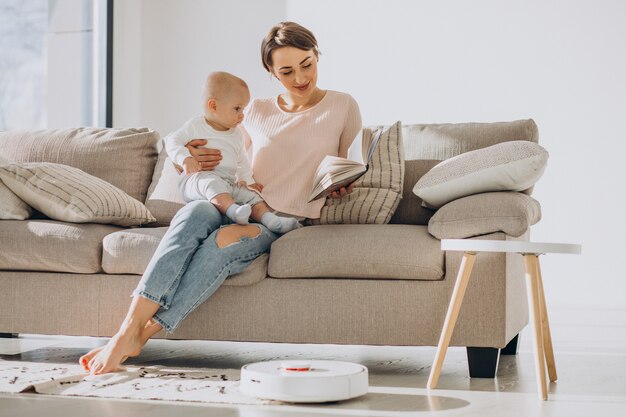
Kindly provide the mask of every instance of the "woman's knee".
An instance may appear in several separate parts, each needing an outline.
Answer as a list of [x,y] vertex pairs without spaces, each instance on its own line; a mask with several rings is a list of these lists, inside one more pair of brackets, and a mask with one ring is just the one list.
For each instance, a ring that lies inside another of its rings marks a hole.
[[252,238],[256,238],[261,234],[261,230],[260,226],[253,224],[247,225],[230,225],[219,229],[215,237],[218,248],[223,248],[240,241],[245,237]]
[[185,221],[190,221],[193,223],[194,221],[210,223],[213,227],[218,227],[222,221],[222,216],[218,209],[211,203],[205,200],[198,200],[187,203],[177,214],[177,216],[183,216]]

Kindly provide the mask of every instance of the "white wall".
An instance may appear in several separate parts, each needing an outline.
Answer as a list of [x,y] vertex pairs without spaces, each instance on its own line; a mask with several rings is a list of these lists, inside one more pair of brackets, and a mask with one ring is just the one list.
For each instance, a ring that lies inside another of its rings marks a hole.
[[115,2],[114,126],[151,126],[165,135],[198,111],[199,88],[207,71],[222,69],[236,73],[248,81],[254,96],[267,96],[280,91],[260,65],[259,46],[264,33],[276,22],[287,19],[298,21],[313,30],[321,45],[320,86],[349,92],[359,101],[365,124],[390,123],[399,120],[408,123],[499,121],[533,117],[540,128],[540,142],[551,154],[548,168],[533,194],[543,205],[543,220],[533,228],[532,238],[539,241],[574,242],[583,243],[583,256],[549,255],[542,259],[548,303],[553,307],[625,309],[626,275],[619,262],[626,245],[621,239],[626,229],[625,202],[626,156],[626,125],[622,120],[626,112],[626,3],[606,0],[548,1],[445,0],[440,2],[399,0],[269,0],[257,1],[181,0],[119,0]]
[[365,124],[390,123],[399,119],[406,123],[493,121],[533,118],[540,128],[540,143],[550,151],[549,165],[534,194],[542,204],[544,219],[532,230],[532,238],[538,241],[579,242],[583,244],[583,256],[548,255],[542,259],[548,303],[556,307],[626,308],[626,271],[621,265],[626,247],[624,236],[626,229],[626,122],[626,2],[604,0],[550,1],[449,0],[438,1],[290,0],[287,5],[287,17],[312,29],[318,38],[323,55],[320,62],[320,86],[350,92],[360,104]]
[[231,1],[213,0],[117,0],[114,4],[114,69],[113,78],[114,90],[113,120],[114,126],[150,126],[164,135],[179,127],[189,118],[202,112],[201,88],[206,76],[210,71],[223,70],[234,73],[247,81],[253,96],[265,96],[278,91],[261,65],[260,52],[261,40],[271,26],[284,19],[286,7],[284,0]]

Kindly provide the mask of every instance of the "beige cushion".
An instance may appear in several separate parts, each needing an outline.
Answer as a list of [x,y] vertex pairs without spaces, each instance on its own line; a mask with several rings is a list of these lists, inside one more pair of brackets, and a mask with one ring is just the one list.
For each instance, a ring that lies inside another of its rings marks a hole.
[[540,204],[533,198],[525,194],[517,192],[493,192],[473,195],[452,201],[440,208],[429,221],[428,228],[429,233],[439,239],[465,238],[497,232],[503,232],[510,236],[518,237],[527,232],[530,226],[536,224],[541,218],[541,211]]
[[474,194],[495,191],[521,191],[532,187],[544,172],[547,163],[548,153],[544,148],[537,144],[526,141],[511,141],[468,152],[443,161],[434,167],[415,184],[413,191],[416,195],[423,199],[428,206],[437,208],[455,199]]
[[158,133],[148,129],[75,128],[73,129],[52,129],[33,131],[17,131],[0,133],[0,155],[14,162],[51,162],[73,166],[108,182],[121,189],[137,200],[144,202],[155,164],[157,155],[156,145],[159,139]]
[[159,155],[150,186],[148,192],[148,196],[146,200],[146,206],[155,217],[157,221],[150,226],[168,226],[177,211],[185,205],[185,204],[178,186],[180,179],[179,175],[168,156],[164,146]]
[[[0,219],[7,220],[24,220],[30,218],[32,214],[32,208],[29,206],[14,193],[0,180]],[[8,160],[0,156],[0,166],[8,164]]]
[[[167,227],[156,227],[154,228],[146,228],[128,229],[109,234],[103,239],[102,269],[108,274],[135,274],[140,275],[144,273],[161,240],[168,229]],[[251,285],[264,279],[267,274],[267,268],[268,254],[263,254],[252,262],[243,272],[231,276],[226,280],[224,285],[239,286]]]
[[435,211],[422,205],[423,200],[410,191],[419,179],[440,161],[436,160],[407,160],[405,163],[405,169],[403,185],[403,196],[389,223],[396,224],[406,224],[427,225]]
[[269,276],[276,278],[313,278],[317,277],[425,280],[440,280],[444,274],[444,257],[440,247],[440,241],[429,235],[426,226],[401,225],[323,225],[306,227],[292,231],[282,236],[272,244],[268,269]]
[[30,205],[52,219],[78,223],[108,223],[124,226],[138,225],[151,222],[155,220],[143,204],[128,195],[123,191],[103,180],[88,174],[79,169],[65,165],[50,163],[15,163],[0,166],[0,178],[13,192]]
[[321,211],[320,218],[311,220],[311,224],[383,224],[389,222],[401,199],[404,173],[404,160],[401,123],[398,122],[388,127],[379,126],[379,127],[363,129],[364,143],[366,136],[377,135],[382,129],[382,133],[369,165],[369,169],[362,177],[355,181],[353,192],[339,199],[327,198],[326,202]]
[[485,123],[457,123],[435,124],[415,124],[403,126],[403,140],[406,160],[437,160],[442,161],[466,152],[494,145],[502,142],[523,140],[538,143],[538,127],[532,119],[505,122]]
[[102,240],[106,235],[118,231],[119,227],[97,224],[77,224],[65,223],[52,220],[5,220],[1,222],[0,233],[0,269],[8,270],[50,271],[76,273],[96,273],[101,271]]
[[140,275],[144,272],[158,245],[168,228],[166,227],[160,227],[156,228],[142,228],[126,229],[106,236],[103,241],[102,269],[107,273],[114,274],[135,274]]

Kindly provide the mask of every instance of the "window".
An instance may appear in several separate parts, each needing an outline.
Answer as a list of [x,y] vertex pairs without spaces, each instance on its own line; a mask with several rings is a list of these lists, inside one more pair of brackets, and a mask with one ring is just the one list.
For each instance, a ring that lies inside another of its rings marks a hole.
[[46,36],[48,28],[48,0],[3,0],[0,5],[0,130],[5,130],[25,128],[44,128],[47,124],[46,93],[47,89],[47,55]]
[[111,78],[112,0],[1,0],[0,5],[0,106],[0,130],[92,126],[111,126]]

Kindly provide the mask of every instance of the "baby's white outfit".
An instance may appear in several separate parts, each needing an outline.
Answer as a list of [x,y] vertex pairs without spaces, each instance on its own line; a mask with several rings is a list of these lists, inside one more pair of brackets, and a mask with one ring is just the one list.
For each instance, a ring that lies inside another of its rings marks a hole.
[[263,201],[262,197],[255,192],[237,184],[238,181],[244,181],[249,185],[255,183],[242,136],[237,127],[226,131],[218,131],[212,128],[205,120],[203,116],[198,116],[187,121],[181,128],[170,134],[164,140],[166,150],[170,159],[179,166],[183,166],[183,161],[192,155],[184,145],[193,139],[206,139],[208,143],[202,147],[221,150],[222,161],[211,171],[202,171],[188,175],[182,173],[179,185],[183,198],[187,202],[198,200],[210,200],[219,194],[229,193],[237,204],[250,204],[251,206]]

